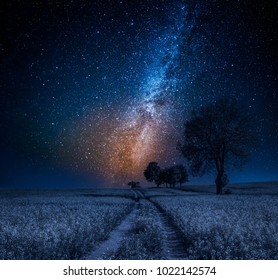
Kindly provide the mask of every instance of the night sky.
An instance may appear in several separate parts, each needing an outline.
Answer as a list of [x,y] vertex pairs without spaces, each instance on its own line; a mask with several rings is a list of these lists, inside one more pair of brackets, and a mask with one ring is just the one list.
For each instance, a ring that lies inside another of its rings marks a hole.
[[[162,167],[185,162],[176,149],[177,143],[181,139],[184,123],[193,109],[207,104],[226,95],[249,107],[253,113],[258,144],[253,151],[251,160],[242,171],[230,172],[230,182],[278,180],[278,43],[278,1],[200,1],[164,0],[118,1],[107,0],[91,1],[35,1],[11,0],[1,4],[0,50],[1,128],[1,187],[27,187],[120,186],[133,179],[144,182],[142,173],[150,161],[157,161]],[[190,178],[192,183],[213,183],[209,176],[202,178]]]

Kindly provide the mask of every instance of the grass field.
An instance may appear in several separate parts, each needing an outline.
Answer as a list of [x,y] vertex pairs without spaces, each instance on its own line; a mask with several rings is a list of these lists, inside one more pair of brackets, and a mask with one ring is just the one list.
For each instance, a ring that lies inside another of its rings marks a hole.
[[[229,195],[215,196],[214,187],[206,186],[190,186],[179,189],[154,188],[137,190],[121,189],[99,189],[71,191],[17,191],[1,190],[0,207],[1,218],[0,223],[0,259],[79,259],[92,252],[103,242],[111,238],[110,233],[115,230],[130,212],[136,208],[136,214],[128,228],[117,237],[120,243],[116,251],[111,252],[107,259],[166,259],[170,256],[175,257],[175,246],[168,245],[174,243],[181,244],[181,238],[184,242],[182,259],[278,259],[278,183],[251,183],[230,186],[232,193]],[[165,255],[166,246],[169,252]],[[161,221],[162,216],[167,223]]]
[[259,197],[250,195],[240,196],[241,195],[215,197],[214,195],[197,195],[185,196],[172,198],[166,197],[153,198],[166,212],[172,218],[174,223],[181,229],[188,242],[188,259],[278,259],[278,208],[277,197],[273,197],[268,195]]
[[132,200],[127,198],[113,197],[90,197],[75,195],[57,196],[53,194],[43,195],[37,195],[2,198],[0,200],[0,211],[1,215],[0,226],[0,259],[78,259],[91,248],[92,248],[99,242],[107,238],[110,232],[131,209],[133,204]]

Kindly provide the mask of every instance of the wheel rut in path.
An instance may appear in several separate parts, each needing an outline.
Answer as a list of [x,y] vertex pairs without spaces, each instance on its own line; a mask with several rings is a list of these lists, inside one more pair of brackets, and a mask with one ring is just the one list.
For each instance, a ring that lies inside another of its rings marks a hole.
[[134,208],[110,234],[107,240],[104,241],[99,244],[93,251],[88,254],[83,258],[81,259],[90,260],[106,260],[115,253],[117,252],[117,251],[120,247],[122,243],[122,242],[130,229],[132,229],[134,225],[134,221],[135,221],[138,210],[139,204],[140,203],[136,202]]
[[165,237],[162,243],[163,245],[163,251],[164,259],[169,260],[176,260],[181,259],[183,260],[188,259],[187,254],[187,244],[186,239],[184,235],[175,224],[174,225],[170,218],[160,206],[151,200],[145,197],[143,193],[139,191],[135,191],[138,193],[138,197],[143,198],[151,202],[156,208],[158,217],[160,221],[161,227],[163,231],[163,234]]

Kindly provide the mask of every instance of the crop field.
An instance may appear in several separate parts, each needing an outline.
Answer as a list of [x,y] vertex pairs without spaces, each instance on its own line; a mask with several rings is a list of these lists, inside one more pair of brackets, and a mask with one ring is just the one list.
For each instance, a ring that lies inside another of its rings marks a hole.
[[172,198],[167,197],[153,198],[153,201],[159,204],[171,218],[176,225],[180,228],[188,242],[188,248],[187,250],[189,259],[278,259],[278,208],[277,197],[264,196],[260,197],[254,197],[250,195],[242,196],[223,196],[219,197],[197,194]]
[[277,184],[265,185],[237,185],[230,195],[217,196],[208,188],[190,187],[182,189],[159,188],[141,189],[98,189],[73,191],[1,192],[0,205],[1,218],[0,223],[0,259],[159,259],[278,259],[278,221]]
[[63,196],[47,195],[49,196],[36,196],[13,197],[5,198],[0,199],[0,211],[1,215],[0,224],[0,259],[78,259],[85,253],[99,242],[107,237],[109,233],[119,222],[123,216],[130,212],[133,204],[132,200],[127,198],[111,197]]

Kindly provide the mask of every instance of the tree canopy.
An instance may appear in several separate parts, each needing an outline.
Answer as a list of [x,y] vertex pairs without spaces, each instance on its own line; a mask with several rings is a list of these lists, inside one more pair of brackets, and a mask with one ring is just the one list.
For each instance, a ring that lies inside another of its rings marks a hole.
[[251,114],[249,113],[248,108],[226,98],[223,98],[209,105],[202,107],[198,110],[193,111],[189,119],[185,122],[185,126],[183,138],[183,142],[179,144],[178,148],[187,160],[190,166],[190,170],[193,175],[204,175],[207,171],[216,170],[217,175],[215,181],[217,194],[222,193],[222,189],[227,181],[227,177],[226,170],[233,168],[240,168],[246,163],[249,158],[251,149],[255,143],[256,138],[253,127],[253,119]]
[[182,165],[176,165],[163,169],[158,166],[158,163],[154,162],[150,162],[145,171],[144,172],[145,177],[147,181],[151,182],[155,182],[156,185],[159,186],[163,184],[167,185],[165,186],[175,187],[176,184],[179,183],[181,188],[182,183],[184,183],[188,181],[188,174],[186,168]]
[[147,181],[151,182],[155,182],[155,183],[158,187],[160,184],[160,180],[159,176],[161,169],[158,165],[158,163],[156,162],[150,162],[147,167],[145,171],[144,170],[144,175]]

